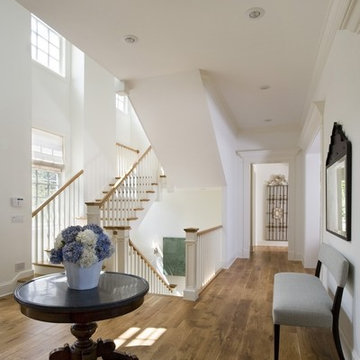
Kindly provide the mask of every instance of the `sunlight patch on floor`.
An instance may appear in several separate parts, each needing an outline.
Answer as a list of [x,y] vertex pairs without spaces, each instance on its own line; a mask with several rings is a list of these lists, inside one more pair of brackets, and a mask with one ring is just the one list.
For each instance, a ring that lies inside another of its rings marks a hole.
[[155,328],[149,327],[141,331],[141,329],[136,327],[130,328],[114,340],[117,349],[118,348],[124,345],[127,347],[142,346],[151,346],[166,332],[166,328]]
[[131,327],[133,328],[130,328],[114,340],[116,347],[117,348],[121,346],[135,336],[135,334],[139,332],[142,329],[135,327]]

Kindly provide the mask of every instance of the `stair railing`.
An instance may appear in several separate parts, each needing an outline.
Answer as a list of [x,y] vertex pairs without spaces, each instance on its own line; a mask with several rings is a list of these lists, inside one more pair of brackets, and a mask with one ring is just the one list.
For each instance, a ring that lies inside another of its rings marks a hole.
[[119,177],[123,177],[137,160],[140,152],[139,150],[133,148],[123,144],[117,143],[116,142],[117,160],[117,176]]
[[145,257],[136,247],[129,239],[129,246],[128,273],[139,276],[144,278],[148,281],[149,285],[149,292],[155,294],[173,295],[173,290],[170,285],[166,282],[156,269],[149,262]]
[[105,266],[108,271],[111,271],[128,273],[142,277],[148,281],[150,290],[151,293],[169,295],[174,295],[173,289],[163,276],[146,258],[130,239],[129,236],[130,226],[118,226],[110,227],[106,226],[104,228],[108,233],[115,248],[115,252],[113,256],[106,260]]
[[185,245],[186,251],[186,268],[184,297],[185,299],[195,301],[201,292],[216,276],[222,270],[222,247],[223,231],[222,226],[218,226],[199,232],[197,228],[189,228],[185,229],[186,235]]
[[149,195],[154,192],[153,188],[158,182],[160,167],[159,162],[153,150],[150,146],[139,159],[125,175],[116,181],[116,182],[105,195],[102,200],[93,203],[87,202],[88,207],[97,207],[99,210],[99,220],[88,215],[88,222],[97,223],[104,227],[109,226],[126,226],[130,220],[136,219],[136,211],[143,209],[145,202],[149,201]]
[[70,179],[51,196],[36,209],[32,213],[32,262],[40,264],[48,262],[45,252],[53,247],[54,240],[60,231],[70,225],[75,225],[77,219],[81,214],[83,210],[82,187],[82,180],[81,175],[85,172],[81,170]]

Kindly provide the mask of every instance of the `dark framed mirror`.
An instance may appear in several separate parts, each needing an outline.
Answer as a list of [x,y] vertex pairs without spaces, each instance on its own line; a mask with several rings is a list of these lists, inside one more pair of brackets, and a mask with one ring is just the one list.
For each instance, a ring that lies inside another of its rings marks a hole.
[[347,138],[340,124],[334,122],[326,163],[326,230],[335,235],[347,241],[351,241],[351,165],[352,159],[351,143]]

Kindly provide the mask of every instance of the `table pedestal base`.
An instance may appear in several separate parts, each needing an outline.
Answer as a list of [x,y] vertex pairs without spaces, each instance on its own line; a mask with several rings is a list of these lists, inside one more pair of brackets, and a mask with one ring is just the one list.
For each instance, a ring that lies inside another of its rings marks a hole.
[[129,355],[125,353],[115,351],[115,343],[111,340],[102,340],[100,339],[95,342],[90,338],[95,332],[98,325],[92,321],[92,323],[80,324],[75,324],[71,326],[71,332],[77,339],[73,345],[64,344],[64,347],[58,348],[52,351],[49,356],[49,360],[95,360],[100,357],[104,360],[139,360],[135,355]]

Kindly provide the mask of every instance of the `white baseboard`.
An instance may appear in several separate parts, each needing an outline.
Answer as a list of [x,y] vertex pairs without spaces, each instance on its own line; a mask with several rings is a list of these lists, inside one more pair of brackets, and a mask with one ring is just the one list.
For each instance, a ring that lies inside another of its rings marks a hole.
[[345,359],[348,360],[360,360],[360,357],[355,350],[354,351],[350,345],[350,343],[351,343],[340,329],[340,337],[343,351]]
[[225,262],[222,264],[222,268],[225,269],[229,269],[238,257],[235,257],[231,259],[227,262]]
[[183,294],[183,299],[191,301],[196,301],[198,298],[198,294],[197,290],[191,289],[184,289]]
[[19,284],[17,283],[19,279],[29,277],[33,275],[35,271],[31,270],[25,270],[23,271],[18,273],[15,278],[8,282],[4,282],[0,284],[0,297],[1,297],[12,294],[17,286]]

